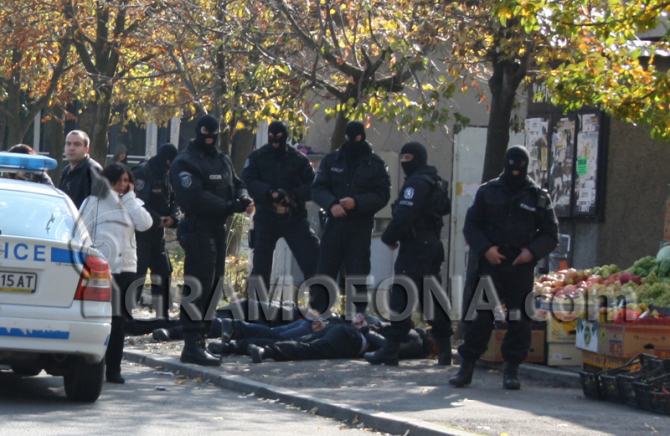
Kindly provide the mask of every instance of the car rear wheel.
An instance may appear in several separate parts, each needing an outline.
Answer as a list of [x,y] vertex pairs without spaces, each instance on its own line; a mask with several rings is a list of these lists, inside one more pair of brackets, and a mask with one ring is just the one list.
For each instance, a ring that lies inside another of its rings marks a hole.
[[67,398],[73,401],[88,402],[95,402],[98,398],[102,390],[104,375],[104,359],[98,363],[92,364],[88,364],[84,362],[80,362],[76,364],[72,371],[64,374],[64,385]]
[[39,374],[42,370],[42,368],[34,366],[27,366],[11,365],[11,368],[14,374],[21,376],[35,376]]

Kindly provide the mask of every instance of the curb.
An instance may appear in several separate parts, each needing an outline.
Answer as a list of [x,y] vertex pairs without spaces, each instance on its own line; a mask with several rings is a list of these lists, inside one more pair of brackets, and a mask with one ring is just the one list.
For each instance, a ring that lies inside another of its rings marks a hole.
[[355,422],[363,423],[363,427],[371,427],[378,431],[405,436],[472,436],[473,433],[449,428],[428,422],[410,418],[400,417],[387,413],[348,405],[306,395],[296,391],[259,382],[240,376],[217,370],[190,364],[183,364],[177,358],[165,357],[157,357],[153,354],[134,351],[124,351],[124,358],[129,361],[152,367],[159,367],[167,371],[178,372],[190,378],[200,378],[222,388],[246,394],[252,394],[261,398],[281,401],[311,412],[316,408],[315,415],[327,417],[350,423]]
[[[527,379],[549,383],[553,386],[558,387],[582,389],[581,380],[579,374],[573,372],[555,368],[532,364],[524,363],[519,366],[519,375]],[[476,367],[498,370],[502,371],[502,363],[498,362],[491,362],[479,360]]]

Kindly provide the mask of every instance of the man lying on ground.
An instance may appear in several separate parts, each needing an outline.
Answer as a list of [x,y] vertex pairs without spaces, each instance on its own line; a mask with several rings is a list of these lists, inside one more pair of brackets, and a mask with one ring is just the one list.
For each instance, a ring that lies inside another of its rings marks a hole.
[[[210,343],[208,348],[211,353],[223,355],[234,354],[250,354],[255,360],[277,356],[276,360],[336,359],[360,357],[367,350],[374,350],[384,345],[385,338],[378,333],[388,326],[378,318],[370,315],[358,314],[350,326],[343,318],[331,317],[325,327],[320,319],[312,322],[313,333],[293,340],[281,339],[274,331],[268,334],[268,330],[241,330],[236,328],[240,323],[225,323],[231,327],[223,333],[224,343]],[[426,358],[434,346],[424,329],[412,329],[401,344],[400,357],[404,359]],[[249,335],[257,332],[261,333],[254,337]]]
[[[233,299],[229,305],[217,310],[215,318],[212,321],[208,338],[221,338],[222,319],[238,319],[241,315],[244,321],[250,322],[271,327],[286,325],[301,318],[300,311],[294,303],[290,302],[246,300],[238,299]],[[156,326],[152,333],[153,339],[160,341],[164,341],[179,340],[183,339],[183,329],[179,321],[171,321],[169,327],[166,327],[164,322]],[[258,319],[251,319],[252,309],[258,315]],[[147,334],[149,331],[145,331],[137,334]],[[266,314],[272,314],[267,317]]]

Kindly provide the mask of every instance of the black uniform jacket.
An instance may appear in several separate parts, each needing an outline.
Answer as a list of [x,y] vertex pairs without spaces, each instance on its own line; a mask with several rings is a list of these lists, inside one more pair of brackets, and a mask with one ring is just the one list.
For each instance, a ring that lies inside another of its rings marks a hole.
[[308,158],[294,147],[287,144],[285,151],[276,151],[271,144],[267,144],[249,154],[242,173],[242,179],[245,183],[251,197],[255,202],[257,210],[261,211],[265,210],[273,211],[274,207],[268,194],[270,190],[281,189],[287,192],[296,203],[296,208],[292,211],[294,215],[306,215],[305,203],[311,199],[311,185],[314,178],[314,172]]
[[245,185],[236,175],[232,163],[227,155],[217,149],[214,153],[207,152],[192,141],[183,152],[177,156],[171,165],[169,173],[170,181],[174,191],[177,203],[188,218],[195,218],[198,223],[225,224],[227,217],[233,213],[232,201],[248,195]]
[[441,217],[436,217],[433,213],[433,206],[430,201],[434,200],[435,190],[435,182],[440,179],[434,166],[424,165],[411,174],[406,180],[401,189],[398,197],[393,206],[392,220],[387,227],[382,235],[382,242],[388,245],[394,245],[398,242],[402,242],[413,237],[415,231],[426,231],[436,233],[438,239],[443,225]]
[[533,253],[535,262],[551,253],[558,244],[558,223],[549,194],[529,178],[520,192],[514,195],[499,177],[481,186],[477,192],[474,201],[467,212],[464,227],[464,235],[471,249],[481,257],[491,246],[498,246],[501,253],[507,257],[506,261],[511,263],[524,247]]
[[133,168],[133,172],[136,180],[135,190],[137,197],[141,199],[144,203],[144,208],[151,214],[153,221],[151,229],[147,232],[137,232],[137,236],[156,230],[161,223],[161,217],[165,216],[169,216],[173,218],[176,226],[178,213],[178,208],[173,190],[169,180],[168,173],[156,167],[151,159],[140,164]]
[[353,162],[349,162],[341,148],[324,156],[312,185],[312,199],[330,215],[330,208],[341,199],[352,196],[356,204],[354,210],[348,211],[344,220],[361,219],[370,219],[387,204],[390,198],[391,181],[384,161],[371,150]]

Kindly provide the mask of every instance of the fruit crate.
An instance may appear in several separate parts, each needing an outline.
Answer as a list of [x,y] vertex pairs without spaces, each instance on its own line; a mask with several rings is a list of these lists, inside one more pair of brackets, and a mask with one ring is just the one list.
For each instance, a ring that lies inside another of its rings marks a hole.
[[600,377],[601,371],[592,372],[583,370],[579,372],[582,386],[585,397],[592,399],[601,400],[605,399]]
[[601,399],[619,403],[623,402],[617,379],[617,375],[628,374],[636,370],[640,371],[652,361],[661,362],[658,358],[654,356],[646,354],[639,354],[623,365],[617,367],[608,369],[595,373],[590,373],[586,371],[581,371],[580,376],[584,393],[588,398]]
[[638,401],[634,387],[634,383],[645,383],[653,379],[661,376],[670,373],[670,360],[663,360],[653,359],[643,364],[639,370],[617,375],[616,380],[618,384],[621,402],[630,406],[642,408]]
[[632,384],[635,391],[635,395],[637,400],[637,406],[641,409],[663,414],[670,415],[670,374],[668,373],[644,382],[636,382]]

